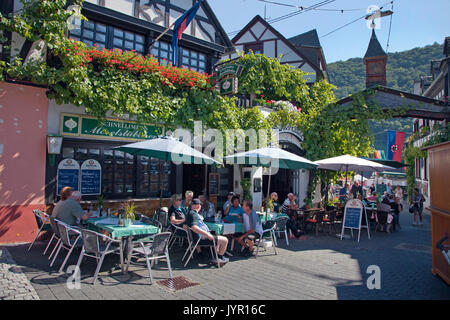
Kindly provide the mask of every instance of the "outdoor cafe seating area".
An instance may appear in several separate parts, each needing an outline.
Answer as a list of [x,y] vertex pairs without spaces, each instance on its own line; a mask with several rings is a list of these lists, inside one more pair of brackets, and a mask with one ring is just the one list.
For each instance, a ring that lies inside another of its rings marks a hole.
[[[359,225],[350,226],[351,232],[365,224],[370,240],[370,229],[389,231],[392,221],[391,206],[352,199],[351,193],[336,201],[307,206],[297,203],[295,195],[290,193],[282,205],[270,190],[270,173],[265,206],[258,213],[249,199],[242,199],[232,192],[229,200],[239,212],[230,214],[230,204],[223,213],[210,202],[204,193],[193,199],[193,193],[188,191],[182,203],[182,195],[174,195],[171,209],[181,210],[183,219],[173,223],[175,215],[170,216],[168,207],[162,207],[162,189],[158,209],[151,215],[142,215],[132,201],[125,201],[121,210],[102,210],[82,212],[80,205],[81,193],[70,187],[61,188],[61,199],[55,206],[53,214],[34,210],[39,229],[28,249],[30,251],[41,232],[52,234],[43,253],[48,256],[50,267],[54,266],[60,255],[64,259],[59,266],[59,272],[63,272],[71,255],[78,255],[77,265],[79,269],[87,259],[95,259],[97,266],[93,276],[93,284],[97,281],[104,259],[109,256],[118,255],[121,272],[126,275],[131,264],[148,269],[150,283],[153,283],[152,268],[161,260],[167,264],[168,278],[172,278],[171,258],[174,250],[180,248],[184,251],[181,261],[184,268],[189,268],[189,264],[200,256],[211,255],[211,263],[220,268],[230,261],[229,257],[240,256],[258,258],[264,250],[268,254],[277,254],[277,247],[282,246],[289,249],[289,240],[295,238],[305,240],[305,235],[314,236],[324,235],[342,238],[347,222],[347,203],[360,205]],[[224,157],[232,163],[250,163],[254,166],[276,167],[290,170],[305,169],[319,169],[345,172],[347,182],[347,171],[383,171],[387,166],[347,155],[314,162],[273,146]],[[162,137],[117,147],[122,151],[169,161],[182,159],[182,163],[192,163],[196,161],[208,165],[221,163],[171,137]],[[67,216],[67,211],[57,212],[56,207],[60,204],[78,208],[76,214]],[[63,193],[70,189],[70,194],[63,199]],[[67,223],[77,217],[77,223]],[[306,203],[310,203],[312,199],[307,199]],[[74,198],[76,191],[79,197]]]
[[[124,221],[118,212],[94,210],[92,217],[76,226],[71,226],[39,210],[34,211],[39,228],[38,235],[45,231],[51,234],[43,253],[48,258],[50,267],[57,268],[59,273],[64,272],[68,259],[73,255],[78,256],[77,264],[79,268],[86,259],[96,259],[97,265],[93,278],[93,285],[97,282],[98,276],[105,258],[114,254],[123,274],[127,274],[130,264],[141,266],[148,269],[150,283],[153,283],[152,268],[160,260],[167,265],[167,277],[172,278],[171,257],[173,250],[184,250],[181,260],[184,268],[189,268],[190,261],[197,258],[196,247],[200,245],[191,228],[178,226],[170,224],[167,208],[162,208],[149,217],[136,212],[134,221],[130,224]],[[289,249],[289,241],[295,238],[287,226],[288,220],[308,236],[329,236],[331,241],[336,241],[336,236],[341,233],[345,204],[336,200],[332,206],[312,208],[305,206],[288,210],[284,213],[267,210],[257,213],[263,225],[263,237],[257,242],[254,257],[258,257],[263,250],[270,254],[277,254],[276,248],[280,246]],[[228,237],[229,241],[226,254],[230,257],[240,256],[241,247],[234,242],[233,234],[244,232],[244,223],[237,221],[229,221],[222,219],[221,214],[216,213],[208,218],[205,212],[205,222],[211,233]],[[393,214],[392,208],[387,208],[378,203],[368,201],[364,209],[371,232],[389,231],[394,225],[389,216]],[[214,259],[217,254],[216,242],[201,248]],[[223,267],[221,263],[215,263],[218,268]],[[55,263],[63,258],[59,266]],[[33,241],[28,250],[33,247]]]

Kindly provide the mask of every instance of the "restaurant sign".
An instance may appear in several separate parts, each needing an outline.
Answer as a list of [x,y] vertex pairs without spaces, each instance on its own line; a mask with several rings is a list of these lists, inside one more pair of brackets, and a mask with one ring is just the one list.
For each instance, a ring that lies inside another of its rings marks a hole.
[[61,114],[61,135],[69,136],[90,137],[94,137],[102,139],[114,138],[122,140],[141,140],[153,138],[163,134],[163,127],[157,125],[143,124],[130,121],[107,119],[103,122],[96,118],[89,116],[66,114]]
[[228,63],[229,64],[224,64],[218,67],[215,75],[218,83],[218,89],[221,95],[234,94],[238,93],[238,77],[241,75],[243,68],[240,64]]

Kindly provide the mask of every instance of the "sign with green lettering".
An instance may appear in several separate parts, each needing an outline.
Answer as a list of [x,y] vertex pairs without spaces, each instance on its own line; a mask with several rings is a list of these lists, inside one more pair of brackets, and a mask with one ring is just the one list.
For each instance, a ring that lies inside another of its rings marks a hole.
[[239,77],[241,75],[243,67],[241,65],[237,64],[227,64],[219,67],[217,71],[216,76],[217,79],[221,79],[225,77],[230,75],[235,77]]
[[63,114],[61,119],[61,135],[74,135],[78,136],[104,138],[102,139],[113,138],[123,140],[141,140],[153,138],[163,134],[163,127],[161,126],[137,123],[132,121],[128,121],[108,119],[102,122],[96,118],[88,116]]

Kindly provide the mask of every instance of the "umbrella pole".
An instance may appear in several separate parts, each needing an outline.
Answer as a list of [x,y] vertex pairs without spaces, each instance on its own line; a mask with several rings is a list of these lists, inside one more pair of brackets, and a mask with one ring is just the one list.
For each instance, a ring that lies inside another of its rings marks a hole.
[[159,175],[160,189],[160,193],[159,206],[159,210],[161,209],[162,203],[163,190],[162,179],[162,161],[160,161]]
[[270,192],[271,176],[271,167],[269,167],[269,171],[268,184],[267,195],[266,200],[267,198],[266,204],[265,221],[267,221],[267,206],[270,199]]

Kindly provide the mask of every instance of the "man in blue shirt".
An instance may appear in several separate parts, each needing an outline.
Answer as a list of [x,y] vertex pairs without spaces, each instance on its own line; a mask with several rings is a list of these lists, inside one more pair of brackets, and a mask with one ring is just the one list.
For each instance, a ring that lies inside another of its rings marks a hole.
[[243,216],[243,221],[245,233],[242,234],[240,233],[235,234],[235,240],[241,244],[244,248],[243,254],[250,256],[253,251],[254,243],[255,239],[260,239],[263,234],[263,228],[260,219],[253,208],[252,202],[249,200],[245,200],[243,204],[244,215]]

